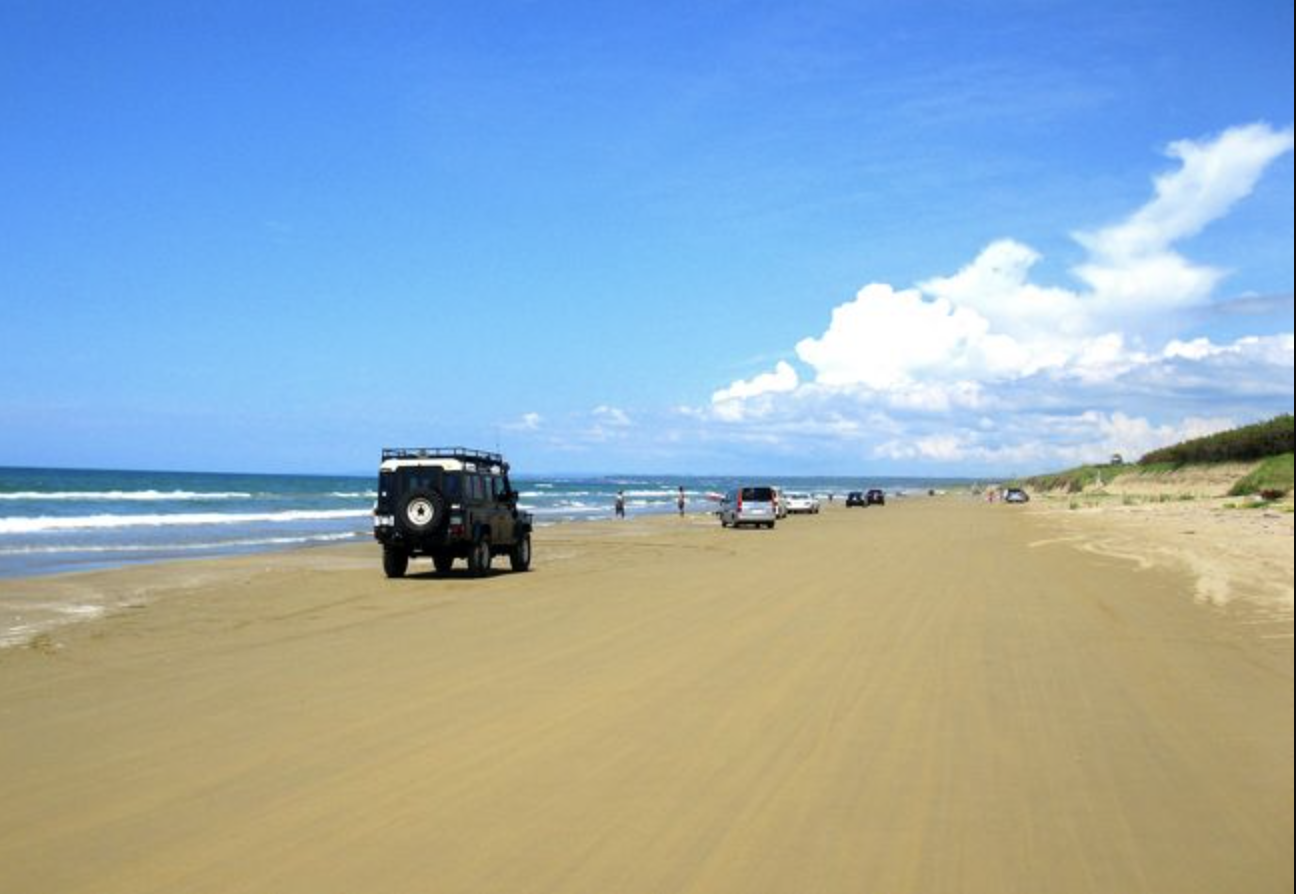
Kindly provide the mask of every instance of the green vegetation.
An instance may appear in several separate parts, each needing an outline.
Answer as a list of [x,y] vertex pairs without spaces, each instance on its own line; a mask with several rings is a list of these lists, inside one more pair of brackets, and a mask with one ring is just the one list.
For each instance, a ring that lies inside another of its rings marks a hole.
[[1126,464],[1087,465],[1060,472],[1035,476],[1027,479],[1025,483],[1036,490],[1043,491],[1063,490],[1068,493],[1079,493],[1092,486],[1109,484],[1117,477],[1129,474],[1150,475],[1175,471],[1177,467],[1174,463],[1146,464]]
[[1230,492],[1230,496],[1260,495],[1268,499],[1276,499],[1293,491],[1293,453],[1268,457],[1250,473],[1235,484]]
[[1168,463],[1178,466],[1193,463],[1243,462],[1260,460],[1282,454],[1291,454],[1296,448],[1296,422],[1291,414],[1284,414],[1268,421],[1192,440],[1150,452],[1140,459],[1139,466]]
[[1255,510],[1271,508],[1271,504],[1263,500],[1255,500],[1245,503],[1235,503],[1231,502],[1223,504],[1222,509],[1227,510]]
[[1026,484],[1032,488],[1041,491],[1064,490],[1068,493],[1080,493],[1088,487],[1102,483],[1110,483],[1113,478],[1136,470],[1140,467],[1129,465],[1087,465],[1061,472],[1036,476],[1027,479]]
[[[1039,491],[1063,491],[1069,494],[1076,494],[1111,483],[1118,476],[1133,474],[1148,476],[1174,472],[1190,465],[1208,465],[1226,462],[1263,462],[1233,487],[1231,496],[1258,495],[1271,502],[1293,491],[1293,452],[1296,447],[1296,424],[1291,414],[1284,414],[1267,421],[1152,451],[1133,464],[1086,465],[1056,473],[1039,475],[1026,479],[1025,484]],[[1179,495],[1180,500],[1194,499],[1189,495]]]

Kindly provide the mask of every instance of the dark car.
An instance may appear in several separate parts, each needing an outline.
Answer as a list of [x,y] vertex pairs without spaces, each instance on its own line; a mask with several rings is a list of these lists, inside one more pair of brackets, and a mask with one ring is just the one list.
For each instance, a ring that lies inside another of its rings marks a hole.
[[852,491],[847,494],[845,507],[863,507],[867,505],[864,493],[860,491]]
[[877,505],[881,506],[885,505],[885,494],[883,490],[879,489],[869,489],[864,496],[865,505]]

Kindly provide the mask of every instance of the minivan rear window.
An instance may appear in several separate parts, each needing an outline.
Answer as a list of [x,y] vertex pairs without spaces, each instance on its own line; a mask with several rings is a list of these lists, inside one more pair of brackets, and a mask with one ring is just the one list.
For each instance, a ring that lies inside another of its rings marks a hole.
[[761,502],[773,502],[773,496],[772,489],[769,487],[746,487],[741,489],[741,498],[744,501]]

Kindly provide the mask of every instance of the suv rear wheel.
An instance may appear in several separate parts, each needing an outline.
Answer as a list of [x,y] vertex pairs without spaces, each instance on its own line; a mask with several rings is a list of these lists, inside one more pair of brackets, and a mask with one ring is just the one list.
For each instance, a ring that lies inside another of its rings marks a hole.
[[491,547],[489,539],[483,537],[479,539],[472,545],[468,558],[468,569],[470,574],[474,576],[483,576],[489,572],[491,561]]
[[387,578],[400,578],[404,576],[408,568],[409,554],[399,548],[385,547],[383,551],[383,567]]
[[529,570],[531,559],[531,542],[530,533],[521,536],[511,548],[509,554],[511,569],[515,572],[524,572]]

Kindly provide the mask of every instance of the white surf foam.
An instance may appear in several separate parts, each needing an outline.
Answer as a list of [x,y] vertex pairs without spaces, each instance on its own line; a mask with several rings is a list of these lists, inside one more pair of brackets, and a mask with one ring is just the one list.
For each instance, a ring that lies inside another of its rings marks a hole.
[[357,533],[342,533],[293,537],[274,537],[191,543],[134,544],[108,545],[85,545],[65,544],[46,546],[24,546],[0,548],[0,556],[60,555],[65,554],[123,554],[138,553],[147,554],[196,551],[216,551],[271,546],[287,546],[337,542],[355,539]]
[[370,517],[370,510],[347,510],[318,511],[295,510],[271,513],[190,513],[129,515],[107,514],[67,517],[0,517],[0,534],[17,534],[56,531],[117,529],[135,527],[191,526],[242,524],[264,522],[274,523]]
[[173,491],[143,490],[135,491],[112,490],[108,491],[24,491],[0,493],[0,500],[9,501],[116,501],[127,502],[218,500],[250,499],[254,495],[244,492],[201,492],[177,490]]

